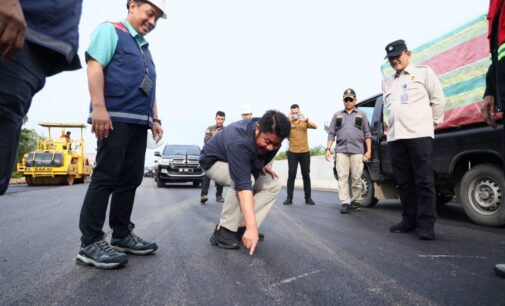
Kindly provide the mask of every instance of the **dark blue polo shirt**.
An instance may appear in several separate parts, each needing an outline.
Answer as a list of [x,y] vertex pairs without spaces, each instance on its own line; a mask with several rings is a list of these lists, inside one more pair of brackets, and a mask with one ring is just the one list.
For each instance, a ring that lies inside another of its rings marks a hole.
[[222,131],[208,141],[204,146],[200,155],[200,164],[204,170],[208,170],[217,161],[228,162],[230,175],[234,183],[235,190],[239,191],[244,190],[252,190],[251,174],[256,178],[258,177],[262,168],[271,161],[276,154],[278,150],[261,155],[256,146],[256,141],[255,130],[260,118],[251,118],[253,119],[237,121],[225,127]]

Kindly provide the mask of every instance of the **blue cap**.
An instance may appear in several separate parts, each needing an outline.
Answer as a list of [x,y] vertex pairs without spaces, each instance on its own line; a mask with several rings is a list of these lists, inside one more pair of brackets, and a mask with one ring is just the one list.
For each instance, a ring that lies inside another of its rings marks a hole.
[[385,47],[386,53],[387,51],[386,58],[400,56],[403,52],[404,51],[408,50],[407,46],[405,42],[405,41],[400,39],[392,42]]

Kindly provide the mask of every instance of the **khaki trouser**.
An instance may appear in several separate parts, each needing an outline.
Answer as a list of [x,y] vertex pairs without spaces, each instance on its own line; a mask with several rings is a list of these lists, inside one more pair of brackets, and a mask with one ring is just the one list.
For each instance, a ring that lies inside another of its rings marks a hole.
[[[234,188],[234,183],[229,173],[228,163],[217,161],[211,168],[206,171],[206,175],[219,184],[230,187],[227,194],[220,217],[220,225],[231,231],[237,231],[242,215],[237,192]],[[255,182],[254,187],[255,192],[254,197],[254,206],[256,217],[257,226],[259,227],[267,215],[269,211],[277,199],[281,189],[281,184],[279,179],[274,179],[268,174],[266,175],[260,175]]]
[[[336,153],[336,167],[338,175],[339,191],[339,197],[342,204],[349,204],[353,201],[360,198],[363,190],[361,179],[363,168],[363,154]],[[349,191],[349,175],[350,174],[352,183],[351,187],[352,193],[352,198],[350,198]]]

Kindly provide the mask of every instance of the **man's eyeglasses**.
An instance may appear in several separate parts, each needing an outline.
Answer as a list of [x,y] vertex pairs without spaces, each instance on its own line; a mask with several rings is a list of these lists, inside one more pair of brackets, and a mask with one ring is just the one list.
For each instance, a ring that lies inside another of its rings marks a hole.
[[352,98],[346,98],[345,97],[344,102],[354,102],[354,99]]

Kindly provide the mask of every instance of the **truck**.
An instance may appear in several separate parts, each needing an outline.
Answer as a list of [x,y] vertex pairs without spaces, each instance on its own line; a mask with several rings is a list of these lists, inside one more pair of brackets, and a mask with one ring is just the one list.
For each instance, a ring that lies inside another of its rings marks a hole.
[[[431,67],[440,78],[446,98],[446,104],[443,123],[439,124],[435,130],[435,137],[433,147],[433,168],[438,206],[446,204],[456,196],[466,214],[474,223],[490,226],[505,226],[505,208],[504,148],[503,123],[500,119],[496,130],[486,124],[480,111],[485,85],[485,74],[490,64],[489,49],[487,38],[487,19],[482,16],[412,51],[412,63],[425,64]],[[357,103],[357,107],[366,113],[369,119],[372,136],[372,159],[366,163],[361,177],[364,191],[360,201],[364,207],[375,206],[380,200],[398,198],[398,191],[393,174],[389,149],[387,142],[387,111],[384,107],[383,94],[378,94]],[[388,63],[384,63],[382,70],[384,79],[394,73]]]
[[[83,137],[83,130],[87,126],[79,123],[43,122],[39,126],[48,128],[48,137],[44,139],[38,139],[35,150],[24,155],[22,159],[17,165],[17,172],[23,175],[28,185],[59,185],[57,184],[70,185],[77,183],[83,183],[89,178],[92,172],[92,168],[85,154],[85,141]],[[80,129],[80,139],[73,139],[67,133],[69,129]],[[57,137],[51,137],[51,130],[56,128],[61,130],[61,135]]]

